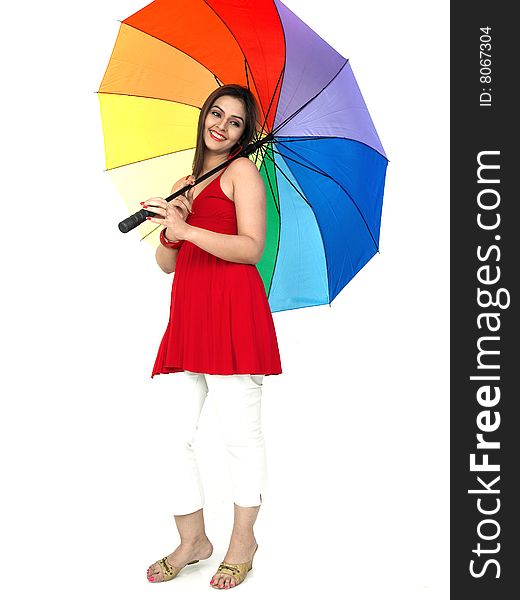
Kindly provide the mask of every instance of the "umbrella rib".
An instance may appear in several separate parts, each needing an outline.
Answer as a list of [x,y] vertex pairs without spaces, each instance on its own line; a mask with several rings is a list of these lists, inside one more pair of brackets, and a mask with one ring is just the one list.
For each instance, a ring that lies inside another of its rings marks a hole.
[[[266,167],[264,172],[265,172],[268,184],[275,204],[275,208],[280,216],[280,209],[278,201],[277,203],[278,191],[276,177],[274,177],[274,183],[276,187],[276,193],[273,186],[267,167]],[[270,280],[267,292],[267,297],[270,294],[273,282],[274,277],[274,273],[276,269],[276,263],[278,258],[280,245],[280,233],[278,233],[277,240],[275,255],[273,263],[273,270],[271,274]],[[264,159],[267,152],[267,148],[265,145],[264,150]],[[273,165],[276,163],[272,160]],[[280,228],[281,226],[281,219],[280,221]]]
[[283,75],[285,71],[285,63],[284,61],[284,66],[279,75],[275,89],[271,98],[270,103],[261,128],[260,135],[261,136],[264,130],[267,123],[267,119],[273,105],[274,99],[275,97]]
[[275,138],[274,142],[277,143],[283,142],[284,143],[289,143],[299,141],[297,142],[308,141],[312,141],[326,139],[348,139],[346,138],[342,138],[338,136],[292,136],[284,138],[283,136]]
[[290,136],[286,137],[282,136],[275,139],[275,142],[279,143],[281,142],[285,143],[289,143],[297,141],[300,142],[320,140],[327,139],[336,139],[343,140],[352,141],[359,144],[364,146],[380,155],[384,159],[388,162],[390,162],[388,158],[374,147],[358,139],[341,136]]
[[229,26],[210,4],[206,3],[207,6],[213,11],[216,16],[226,28],[235,41],[238,47],[244,58],[246,69],[246,77],[248,84],[248,90],[249,88],[249,82],[247,78],[247,68],[249,67],[254,86],[258,96],[258,88],[255,80],[254,75],[251,69],[244,51],[241,46],[232,30],[231,30]]
[[150,99],[167,102],[178,104],[185,106],[191,107],[199,110],[199,112],[202,107],[191,104],[177,100],[166,98],[160,98],[138,94],[131,94],[116,92],[98,91],[97,94],[116,95],[121,96],[125,96],[133,98],[137,98]]
[[[283,66],[280,72],[278,79],[277,84],[273,93],[268,111],[269,112],[278,88],[283,76],[284,76],[287,63],[287,39],[286,32],[283,26],[283,21],[280,12],[279,7],[273,2],[275,10],[278,16],[279,21],[281,25],[281,29],[284,41],[283,45],[284,53],[283,62]],[[261,130],[263,131],[265,125],[267,121],[267,115]],[[274,129],[271,133],[274,137]],[[276,120],[276,114],[274,118]],[[281,96],[281,89],[280,94]],[[273,124],[274,126],[274,119]]]
[[[270,103],[261,128],[260,136],[264,132],[267,121],[268,116],[271,110],[277,91],[279,85],[285,72],[287,61],[287,41],[285,31],[282,25],[281,30],[283,35],[284,41],[284,61],[283,66],[281,70],[273,93],[271,97]],[[282,21],[278,8],[275,3],[274,7],[278,15],[280,22]]]
[[331,80],[318,92],[298,109],[294,113],[288,117],[272,131],[274,136],[278,130],[284,126],[305,108],[309,104],[317,98],[337,77],[348,63],[348,60],[345,60],[344,64],[341,67]]
[[255,163],[258,158],[258,156],[261,152],[262,154],[262,161],[264,160],[266,151],[267,151],[267,147],[265,144],[258,147],[257,154],[255,158]]
[[193,147],[189,147],[191,148],[186,148],[175,151],[169,152],[162,154],[138,160],[120,165],[116,167],[113,167],[109,169],[104,169],[104,173],[110,171],[124,167],[137,164],[158,158],[172,155],[177,153],[196,149]]
[[254,156],[254,160],[255,164],[257,163],[259,152],[260,154],[260,147],[258,147],[255,152]]
[[362,212],[358,205],[352,196],[341,184],[328,174],[317,167],[312,163],[293,150],[290,150],[302,159],[306,163],[301,163],[293,158],[285,155],[273,148],[273,150],[279,154],[285,159],[290,160],[327,178],[334,182],[337,186],[341,188],[354,205],[362,219],[368,231],[376,249],[376,251],[379,251],[378,245]]
[[[322,175],[332,180],[339,185],[340,185],[336,180],[329,175],[323,171],[308,165],[304,163],[298,161],[282,153],[278,150],[273,147],[273,151],[281,156],[285,159],[286,158],[297,164],[310,170],[320,175]],[[303,161],[306,160],[301,157]]]
[[265,152],[263,152],[263,148],[261,147],[260,147],[257,152],[255,159],[255,165],[259,158],[260,157],[262,161],[263,161],[265,154]]
[[248,71],[248,64],[246,59],[244,55],[244,66],[246,77],[247,86],[249,91],[250,91],[250,87]]
[[[276,178],[274,180],[275,186],[276,184],[276,193],[275,191],[272,184],[271,179],[268,172],[266,167],[265,173],[266,172],[267,177],[270,190],[273,197],[275,200],[278,196],[278,189],[277,185]],[[280,208],[279,203],[275,202],[278,214],[280,214]],[[275,165],[275,161],[273,159],[273,165]]]
[[[329,284],[328,277],[329,267],[327,258],[327,254],[325,250],[325,246],[323,233],[319,222],[313,209],[313,208],[306,198],[302,193],[292,182],[283,171],[276,163],[276,161],[272,161],[275,167],[284,177],[287,181],[293,188],[301,197],[306,204],[308,205],[314,216],[315,221],[319,231],[323,249],[323,253],[325,261],[326,267],[327,280],[326,284],[327,292],[327,297],[329,297]],[[276,152],[281,156],[283,157],[282,153]],[[280,216],[281,214],[281,208],[280,210]],[[281,224],[282,222],[281,218],[280,220]],[[329,305],[330,303],[328,298]]]
[[149,235],[154,232],[159,228],[162,227],[162,224],[159,224],[151,230],[139,240],[142,241]]

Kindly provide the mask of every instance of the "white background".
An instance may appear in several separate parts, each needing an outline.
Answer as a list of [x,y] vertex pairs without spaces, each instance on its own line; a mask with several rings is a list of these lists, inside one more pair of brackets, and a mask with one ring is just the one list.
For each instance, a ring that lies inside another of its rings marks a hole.
[[[165,585],[149,585],[144,574],[149,564],[171,552],[179,541],[169,503],[174,490],[175,465],[169,459],[169,430],[175,415],[175,396],[182,392],[182,375],[149,376],[168,319],[171,279],[157,267],[152,246],[140,241],[137,231],[123,236],[116,227],[127,210],[106,172],[97,92],[122,20],[146,4],[141,0],[80,3],[51,0],[10,6],[3,18],[2,47],[3,156],[2,197],[2,419],[1,592],[7,598],[50,597],[54,599],[214,597],[209,581],[227,548],[232,520],[232,503],[210,396],[203,412],[200,430],[200,455],[207,496],[206,525],[215,549],[213,556]],[[361,600],[447,598],[449,549],[448,446],[449,221],[448,2],[289,0],[285,3],[349,60],[390,161],[384,200],[380,252],[329,305],[274,314],[284,373],[264,380],[263,421],[268,451],[270,489],[255,527],[259,550],[246,584],[229,593],[255,599],[272,592]],[[197,36],[197,23],[186,22]]]

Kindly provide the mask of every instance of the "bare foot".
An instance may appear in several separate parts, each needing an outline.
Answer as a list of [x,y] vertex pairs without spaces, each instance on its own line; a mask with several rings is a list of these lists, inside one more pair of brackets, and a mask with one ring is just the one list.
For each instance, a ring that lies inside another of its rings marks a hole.
[[[250,561],[257,546],[257,542],[253,535],[252,536],[240,539],[235,538],[231,540],[228,550],[222,562],[224,562],[231,564],[241,564]],[[216,573],[210,582],[211,587],[224,589],[237,586],[237,582],[234,577],[228,574]]]
[[[203,560],[209,558],[212,554],[214,548],[207,537],[200,540],[188,543],[181,543],[171,554],[166,557],[166,562],[172,566],[177,568],[181,568],[193,561],[198,560]],[[154,583],[164,581],[164,576],[163,571],[158,561],[148,568],[147,575],[149,581]]]

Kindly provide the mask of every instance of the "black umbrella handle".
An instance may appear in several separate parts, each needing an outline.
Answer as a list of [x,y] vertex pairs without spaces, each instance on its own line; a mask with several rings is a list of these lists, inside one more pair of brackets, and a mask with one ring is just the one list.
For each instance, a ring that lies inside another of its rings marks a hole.
[[[228,165],[239,157],[243,156],[247,156],[258,149],[262,145],[267,142],[272,140],[272,136],[268,135],[262,139],[250,144],[240,153],[211,170],[195,181],[193,185],[196,185],[214,174]],[[145,209],[142,209],[123,220],[118,225],[119,230],[123,233],[127,233],[146,221],[146,216],[157,216],[156,214]],[[191,189],[192,185],[187,185],[164,199],[168,202]]]
[[[128,217],[119,223],[118,226],[119,230],[123,233],[127,233],[146,221],[146,216],[157,217],[157,214],[144,209],[142,209]],[[188,185],[174,193],[166,198],[164,199],[168,202],[176,197],[185,193],[193,186]],[[206,176],[202,177],[197,182],[204,180]]]

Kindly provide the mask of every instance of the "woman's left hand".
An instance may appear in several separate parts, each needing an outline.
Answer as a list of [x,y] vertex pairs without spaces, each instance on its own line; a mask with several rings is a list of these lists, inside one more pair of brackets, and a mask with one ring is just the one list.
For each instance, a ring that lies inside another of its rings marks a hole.
[[185,221],[179,209],[175,206],[170,204],[160,197],[149,198],[142,207],[151,212],[157,213],[157,217],[147,217],[147,220],[164,226],[168,228],[168,233],[174,236],[178,240],[184,240],[187,233],[190,227]]

